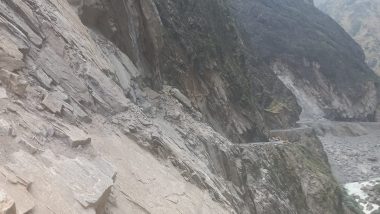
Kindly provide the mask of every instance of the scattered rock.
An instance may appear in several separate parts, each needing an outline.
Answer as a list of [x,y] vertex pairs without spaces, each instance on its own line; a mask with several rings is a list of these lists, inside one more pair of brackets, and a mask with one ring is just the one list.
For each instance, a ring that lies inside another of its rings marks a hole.
[[13,165],[7,165],[4,167],[0,167],[0,175],[2,175],[6,178],[9,183],[16,185],[20,185],[24,187],[25,189],[29,189],[33,183],[31,178],[27,175],[23,174],[23,172],[18,168]]
[[17,214],[16,211],[16,205],[14,200],[7,195],[4,191],[0,190],[0,213],[3,214]]
[[148,127],[153,125],[152,121],[151,121],[148,119],[144,117],[142,118],[138,118],[138,121],[144,126]]
[[72,111],[73,111],[73,107],[64,101],[66,101],[69,99],[67,95],[62,92],[57,91],[55,92],[54,92],[47,94],[42,102],[42,104],[52,112],[55,113],[59,114],[62,112],[62,108],[64,107]]
[[14,137],[18,136],[17,135],[16,129],[12,127],[10,132],[10,136]]
[[20,96],[24,96],[26,92],[27,83],[22,77],[17,74],[16,74],[4,69],[0,69],[0,79],[4,85],[8,88],[14,93]]
[[51,125],[44,125],[40,127],[40,132],[42,135],[43,136],[46,138],[51,137],[53,137],[55,133],[55,130],[53,126]]
[[45,108],[41,105],[37,105],[36,108],[38,111],[43,111],[44,109]]
[[147,114],[148,113],[152,113],[153,105],[149,102],[143,102],[140,106],[143,112]]
[[380,167],[378,166],[373,166],[372,165],[371,170],[375,172],[380,172]]
[[75,186],[71,186],[75,198],[83,207],[87,208],[92,207],[96,208],[103,203],[103,200],[106,200],[110,192],[113,185],[113,178],[116,173],[111,165],[107,162],[103,160],[98,160],[96,165],[85,159],[81,158],[78,158],[74,160],[66,160],[59,164],[57,170],[64,180],[66,182],[69,184],[75,184]]
[[202,121],[203,117],[202,113],[198,111],[196,111],[192,113],[192,117],[193,116],[195,120],[200,121]]
[[176,195],[168,195],[170,196],[166,196],[165,199],[173,203],[174,204],[178,204],[180,200],[178,196]]
[[124,131],[126,134],[133,133],[137,133],[137,129],[134,125],[130,125],[128,128],[124,129]]
[[[63,156],[57,156],[50,151],[46,151],[41,155],[47,160],[54,164],[49,171],[53,173],[56,178],[62,181],[71,191],[75,199],[85,208],[92,208],[97,209],[105,203],[111,191],[116,173],[115,167],[105,160],[101,158],[95,158],[94,160],[90,161],[84,158],[79,157],[74,159],[70,159]],[[23,153],[17,153],[18,157]],[[30,160],[32,157],[28,157]],[[33,159],[32,161],[37,161]]]
[[160,96],[160,94],[150,88],[146,87],[148,88],[144,88],[144,91],[149,98],[153,100],[159,98]]
[[[29,179],[30,174],[26,173],[22,167],[23,166],[15,165],[10,163],[3,167],[0,168],[0,188],[4,189],[12,196],[12,200],[17,204],[16,209],[16,213],[21,214],[29,213],[35,206],[34,200],[32,196],[28,191],[32,184],[30,177]],[[26,162],[23,164],[31,164],[31,162]],[[28,167],[33,168],[33,165]]]
[[1,54],[0,63],[0,67],[1,69],[5,69],[11,71],[18,71],[23,68],[26,65],[23,61],[23,54],[20,50],[20,46],[10,37],[6,33],[2,32],[2,38],[0,38],[0,56]]
[[51,84],[52,86],[53,81],[45,72],[41,70],[37,70],[35,76],[37,79],[45,88],[50,89],[51,89]]
[[0,99],[4,99],[8,98],[6,91],[4,88],[0,87]]
[[73,108],[73,112],[76,117],[81,121],[85,122],[86,123],[91,123],[92,121],[91,117],[83,110],[82,109],[79,105],[79,103],[78,105],[75,101],[71,103]]
[[38,150],[38,148],[33,145],[29,142],[22,138],[19,138],[15,141],[17,141],[17,143],[24,147],[30,154],[35,154]]
[[74,147],[83,146],[88,144],[91,143],[91,138],[82,130],[74,126],[68,125],[64,126],[66,127],[61,127],[56,130],[55,134],[58,136],[66,138],[71,146]]
[[69,137],[72,148],[73,147],[83,146],[88,144],[91,143],[91,138],[90,138],[86,135],[84,135],[84,132],[71,132]]
[[[112,188],[116,174],[115,167],[105,160],[99,157],[89,160],[85,158],[79,157],[73,159],[55,154],[49,150],[42,153],[39,159],[21,150],[12,154],[12,163],[7,164],[6,167],[12,170],[12,174],[9,172],[1,178],[8,178],[9,175],[13,175],[14,179],[22,178],[26,175],[31,176],[36,179],[35,185],[40,187],[36,190],[47,193],[46,198],[46,204],[50,206],[58,213],[95,213],[95,210],[102,210],[104,205],[108,198]],[[17,210],[19,214],[29,212],[34,206],[33,199],[25,188],[21,188],[16,182],[7,185],[7,188],[13,188],[11,192],[14,199],[17,205]],[[63,199],[69,197],[71,204],[64,204],[73,206],[68,207],[52,206],[56,202],[61,203]],[[71,203],[76,201],[80,204],[73,204]],[[35,213],[46,213],[44,212],[37,212],[37,208]],[[68,208],[70,211],[63,210]]]
[[181,112],[177,109],[173,109],[171,110],[167,110],[166,113],[166,118],[170,119],[179,120],[181,117]]
[[[61,91],[54,91],[52,94],[53,96],[62,101],[66,101],[65,102],[69,101],[69,99],[68,95]],[[63,90],[62,88],[61,90]]]
[[9,136],[11,134],[12,128],[10,124],[5,120],[4,119],[0,119],[0,136]]
[[63,102],[55,97],[51,94],[48,94],[44,99],[42,102],[43,105],[51,111],[51,112],[60,114],[62,110],[63,106]]
[[367,211],[370,211],[374,209],[374,206],[372,204],[368,204],[366,208]]
[[192,104],[190,100],[183,94],[177,89],[176,88],[172,88],[170,91],[170,93],[184,105],[189,108],[191,109],[192,108]]
[[378,162],[378,158],[376,157],[370,157],[366,159],[369,161],[372,162]]

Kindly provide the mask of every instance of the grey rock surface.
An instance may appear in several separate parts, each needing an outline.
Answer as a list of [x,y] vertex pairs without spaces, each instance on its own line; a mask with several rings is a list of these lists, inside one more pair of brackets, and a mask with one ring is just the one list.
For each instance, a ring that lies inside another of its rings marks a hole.
[[8,98],[6,91],[7,90],[1,87],[0,88],[0,99],[3,99]]
[[2,119],[0,119],[0,135],[5,136],[7,136],[11,134],[12,127],[11,126],[6,120]]

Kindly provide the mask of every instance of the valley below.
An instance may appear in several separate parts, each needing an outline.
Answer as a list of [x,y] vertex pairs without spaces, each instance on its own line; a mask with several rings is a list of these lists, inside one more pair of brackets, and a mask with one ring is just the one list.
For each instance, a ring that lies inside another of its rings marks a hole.
[[[284,135],[278,133],[298,133],[305,136],[304,130],[310,130],[316,134],[323,145],[323,148],[326,153],[328,161],[331,167],[332,173],[342,187],[348,195],[349,200],[353,200],[357,203],[356,208],[366,214],[374,214],[379,212],[380,202],[380,135],[380,123],[376,122],[344,122],[330,121],[325,119],[313,120],[315,121],[308,120],[308,122],[299,122],[298,124],[301,128],[290,129],[286,130],[273,130],[274,136],[280,137],[274,139],[282,139]],[[286,141],[290,139],[285,137]]]
[[316,129],[324,146],[326,152],[329,157],[329,161],[335,176],[339,182],[344,184],[347,183],[365,181],[380,177],[380,166],[379,162],[380,156],[380,123],[330,122],[323,122],[312,125],[312,126],[316,126]]
[[[320,139],[324,145],[325,150],[329,158],[333,173],[337,179],[344,187],[351,196],[360,204],[363,211],[369,214],[379,212],[380,198],[380,192],[378,189],[380,182],[380,165],[379,161],[380,157],[380,123],[355,123],[333,122],[318,124],[317,130],[321,135]],[[373,189],[373,191],[367,192]]]
[[323,120],[313,122],[299,123],[302,126],[312,127],[321,141],[328,158],[334,176],[347,192],[359,205],[359,209],[368,214],[379,212],[380,193],[377,189],[380,183],[380,166],[379,162],[380,156],[380,123],[376,122],[338,122]]

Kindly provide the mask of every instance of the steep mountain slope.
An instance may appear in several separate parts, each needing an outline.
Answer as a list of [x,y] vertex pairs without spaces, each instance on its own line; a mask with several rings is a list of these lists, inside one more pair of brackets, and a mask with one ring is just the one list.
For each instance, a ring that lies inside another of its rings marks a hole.
[[362,47],[366,55],[367,64],[380,76],[380,0],[342,0],[334,1],[326,0],[324,1],[316,1],[316,4],[320,9],[328,14],[338,22]]
[[370,81],[373,73],[364,63],[364,55],[359,45],[354,42],[347,33],[330,18],[315,9],[312,2],[302,2],[293,0],[279,1],[258,1],[242,0],[230,2],[243,31],[251,45],[251,51],[256,53],[257,61],[264,61],[271,65],[273,70],[280,78],[297,96],[299,103],[303,108],[302,119],[317,119],[323,117],[341,120],[373,120],[374,112],[376,105],[376,95],[374,83]]
[[[307,71],[319,72],[318,62],[324,67],[323,58],[298,55],[292,51],[291,42],[285,52],[291,57],[301,57],[303,65],[297,68],[298,59],[293,61],[276,52],[276,48],[266,44],[270,50],[267,54],[256,40],[245,19],[233,10],[245,11],[240,2],[217,0],[198,1],[150,0],[67,0],[19,0],[0,2],[0,78],[1,82],[0,91],[0,208],[7,213],[130,213],[197,213],[312,214],[329,213],[334,214],[353,213],[346,205],[339,186],[333,177],[321,143],[312,129],[304,128],[270,131],[274,128],[290,128],[298,120],[301,109],[298,104],[300,97],[296,92],[305,89],[292,82],[287,82],[288,74],[278,73],[288,71],[304,84]],[[373,92],[370,80],[344,89],[334,80],[323,74],[332,95],[347,102],[334,104],[316,99],[318,106],[339,107],[334,116],[346,119],[365,119],[372,113]],[[347,37],[348,46],[341,45],[332,31],[333,50],[338,64],[327,69],[338,77],[347,76],[347,80],[371,74],[365,66],[360,49]],[[285,5],[278,1],[245,1],[247,8],[254,2],[258,5],[276,6],[278,11],[269,11],[264,20],[268,21],[267,32],[278,30],[270,18],[289,10],[302,14],[298,21],[313,12],[327,23],[335,26],[331,20],[313,10],[310,1],[292,0]],[[352,60],[350,69],[344,65],[349,55],[360,57]],[[310,86],[317,94],[321,84],[310,81]],[[276,17],[291,26],[295,24],[284,18]],[[315,49],[306,42],[298,46]],[[269,138],[272,142],[251,143]],[[321,32],[330,32],[326,26],[321,26]],[[319,96],[306,90],[308,96]],[[351,110],[348,104],[355,104]]]
[[[85,20],[88,12],[98,10],[98,20],[88,26],[102,32],[130,56],[135,64],[148,75],[146,83],[160,89],[164,80],[169,84],[177,86],[187,94],[197,109],[201,111],[209,122],[216,129],[232,139],[243,142],[255,140],[264,140],[269,127],[283,128],[294,125],[297,120],[300,111],[295,98],[277,78],[267,65],[259,65],[254,68],[250,68],[248,56],[244,53],[244,46],[232,18],[224,1],[213,0],[180,2],[167,0],[141,3],[132,1],[103,1],[103,3],[84,5],[82,16]],[[113,20],[118,28],[112,32],[113,25],[105,25],[101,20]],[[265,110],[277,103],[282,103],[274,113]],[[128,7],[128,14],[124,9],[124,2]],[[150,4],[157,5],[157,9],[154,7]],[[107,18],[103,18],[105,13]]]
[[[98,17],[91,23],[84,20],[92,28],[102,32],[130,56],[139,69],[144,71],[147,76],[145,83],[160,89],[163,80],[182,89],[213,127],[235,141],[263,140],[268,129],[290,127],[297,121],[300,110],[294,97],[288,89],[297,94],[297,90],[306,91],[305,95],[298,99],[298,104],[309,103],[303,108],[306,112],[312,105],[317,107],[316,111],[304,113],[307,118],[325,117],[344,120],[373,120],[376,103],[376,94],[373,82],[369,81],[373,72],[363,63],[364,55],[360,48],[337,24],[314,8],[310,2],[286,1],[287,2],[235,1],[177,2],[169,1],[155,1],[156,9],[149,3],[125,2],[131,12],[125,13],[124,2],[106,1],[84,5],[82,14],[98,12],[88,17]],[[276,75],[292,80],[280,82]],[[236,13],[229,13],[230,8],[236,8]],[[112,24],[105,24],[103,20],[112,20]],[[216,8],[210,14],[208,8]],[[242,24],[236,25],[235,19]],[[305,16],[312,13],[313,17]],[[306,102],[301,102],[305,96]],[[296,31],[290,30],[295,26]]]

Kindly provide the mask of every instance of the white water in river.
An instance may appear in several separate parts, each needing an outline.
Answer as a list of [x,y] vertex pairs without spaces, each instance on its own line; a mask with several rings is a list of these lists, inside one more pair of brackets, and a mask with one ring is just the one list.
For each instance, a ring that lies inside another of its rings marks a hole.
[[363,210],[365,214],[371,214],[372,212],[377,210],[380,206],[373,203],[368,202],[369,195],[364,191],[363,192],[363,187],[372,187],[377,184],[380,184],[380,178],[376,179],[374,179],[370,181],[349,183],[345,185],[344,186],[348,194],[352,196],[356,196],[356,201],[365,208]]

